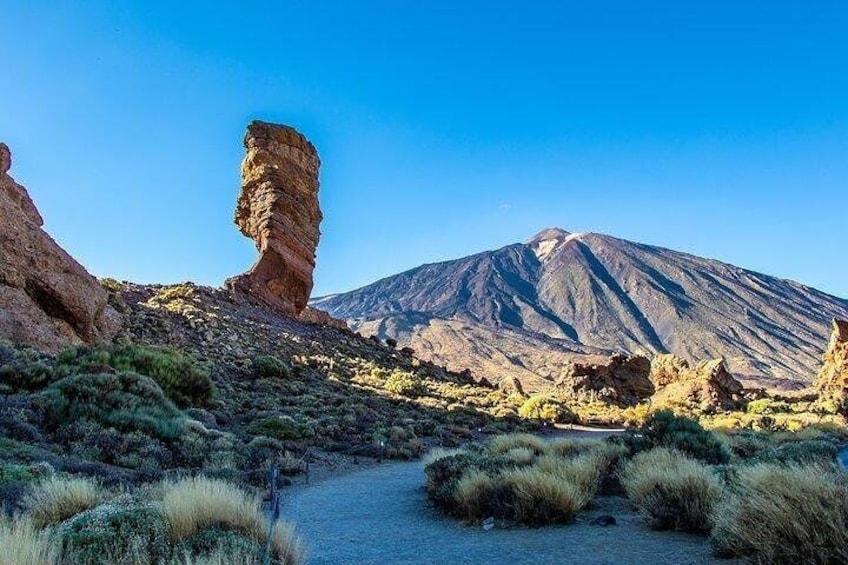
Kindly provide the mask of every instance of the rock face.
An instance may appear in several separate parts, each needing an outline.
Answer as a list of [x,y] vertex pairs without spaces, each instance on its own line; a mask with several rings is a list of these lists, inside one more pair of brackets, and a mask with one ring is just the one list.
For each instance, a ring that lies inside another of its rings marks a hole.
[[844,414],[848,408],[848,321],[834,319],[832,332],[828,346],[823,358],[824,363],[815,382],[815,387],[819,393],[821,399],[833,403]]
[[743,385],[731,375],[722,359],[700,361],[693,369],[686,360],[671,354],[657,355],[651,364],[651,380],[657,390],[652,399],[653,403],[663,405],[685,404],[707,412],[723,409],[732,409],[740,406]]
[[348,326],[344,321],[334,318],[329,314],[322,310],[308,306],[302,310],[302,311],[298,317],[298,319],[304,322],[326,326],[344,330],[349,330]]
[[8,173],[11,166],[11,153],[5,144],[0,143],[0,223],[3,227],[0,233],[0,338],[54,352],[63,347],[109,339],[117,332],[121,324],[120,315],[107,304],[107,293],[95,279],[42,229],[43,220],[24,187],[16,183]]
[[610,357],[606,363],[596,364],[568,363],[556,383],[558,389],[571,394],[595,396],[599,399],[621,406],[632,406],[653,395],[654,387],[649,378],[652,362],[644,356],[627,356],[619,354]]
[[322,217],[318,199],[320,161],[315,148],[306,138],[291,127],[256,121],[249,124],[244,142],[247,153],[241,165],[242,183],[235,214],[235,222],[244,235],[254,240],[261,256],[248,272],[227,280],[225,284],[230,290],[251,295],[280,312],[297,317],[306,307],[313,285],[313,273]]

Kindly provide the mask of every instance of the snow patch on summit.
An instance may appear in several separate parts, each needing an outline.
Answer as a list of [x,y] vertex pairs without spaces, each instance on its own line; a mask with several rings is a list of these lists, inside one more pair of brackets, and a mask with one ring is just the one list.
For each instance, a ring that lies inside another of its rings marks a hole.
[[562,237],[558,237],[547,239],[538,240],[533,247],[533,252],[539,260],[543,262],[561,245],[580,238],[582,236],[586,233],[570,233]]

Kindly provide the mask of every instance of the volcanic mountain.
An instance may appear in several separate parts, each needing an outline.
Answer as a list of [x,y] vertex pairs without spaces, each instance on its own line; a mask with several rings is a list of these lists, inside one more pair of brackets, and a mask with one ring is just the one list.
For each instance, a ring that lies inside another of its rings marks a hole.
[[571,233],[551,227],[528,241],[450,261],[424,265],[350,292],[318,298],[311,302],[362,333],[394,338],[403,346],[410,346],[423,358],[457,369],[469,367],[475,375],[495,380],[511,374],[535,389],[558,377],[563,365],[570,360],[619,352],[634,354],[673,353],[691,360],[724,357],[731,371],[744,380],[778,387],[810,382],[816,373],[832,319],[848,317],[848,301],[789,280],[768,276],[714,260],[595,233]]

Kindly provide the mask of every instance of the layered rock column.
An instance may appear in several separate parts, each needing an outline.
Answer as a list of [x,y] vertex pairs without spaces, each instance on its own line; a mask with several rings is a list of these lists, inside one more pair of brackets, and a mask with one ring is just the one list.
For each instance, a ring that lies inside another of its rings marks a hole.
[[819,393],[822,400],[832,402],[843,413],[848,413],[848,321],[834,319],[832,331],[828,346],[823,358],[823,365],[818,374],[814,386]]
[[315,267],[316,251],[320,235],[319,227],[322,219],[318,198],[319,183],[318,176],[320,162],[316,149],[306,138],[291,127],[258,121],[249,123],[244,142],[247,152],[241,167],[242,183],[235,214],[235,222],[244,235],[253,239],[260,254],[258,260],[248,272],[227,280],[225,284],[231,291],[247,293],[282,313],[297,317],[306,307],[313,286],[312,274]]
[[0,143],[0,280],[0,338],[54,352],[66,346],[95,342],[111,338],[120,329],[121,317],[108,303],[107,293],[95,279],[42,229],[43,220],[24,187],[18,184],[8,173],[11,167],[11,153],[5,144]]

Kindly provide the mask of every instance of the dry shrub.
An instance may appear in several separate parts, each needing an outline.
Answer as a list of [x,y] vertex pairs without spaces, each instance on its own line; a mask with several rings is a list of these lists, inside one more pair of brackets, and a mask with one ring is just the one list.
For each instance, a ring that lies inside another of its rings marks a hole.
[[503,454],[517,448],[524,448],[532,450],[536,454],[544,453],[547,447],[547,443],[542,439],[531,434],[516,433],[497,436],[491,439],[486,447],[487,452],[493,455]]
[[53,477],[34,486],[30,492],[24,497],[23,503],[35,527],[41,528],[61,522],[73,516],[96,506],[100,502],[99,486],[93,481],[86,478],[63,478]]
[[267,535],[267,528],[262,515],[259,499],[224,481],[196,477],[163,484],[162,502],[164,513],[169,525],[172,541],[181,541],[202,530],[215,526],[240,533],[253,540],[264,540]]
[[621,476],[621,480],[629,498],[651,528],[660,530],[671,529],[694,532],[706,532],[710,530],[712,510],[722,495],[721,482],[707,466],[675,450],[666,448],[657,448],[641,453],[625,466]]
[[848,487],[845,476],[832,467],[815,465],[789,465],[760,464],[740,469],[733,486],[714,512],[713,546],[716,554],[723,556],[745,556],[757,563],[791,564],[796,565],[801,563],[820,564],[848,563]]
[[496,502],[495,492],[496,486],[495,480],[488,474],[477,469],[472,469],[464,474],[457,484],[454,493],[454,500],[461,513],[467,519],[472,520],[487,517],[491,514],[497,513],[493,506]]
[[58,553],[47,532],[41,531],[26,517],[9,518],[4,509],[0,508],[0,565],[52,565],[58,563]]
[[504,456],[511,461],[520,466],[527,465],[533,462],[537,456],[533,450],[526,447],[516,447],[506,452]]
[[575,484],[568,482],[557,476],[543,472],[536,468],[514,469],[503,475],[504,483],[512,493],[513,519],[526,524],[533,525],[568,522],[573,520],[574,516],[590,502],[593,495]]

